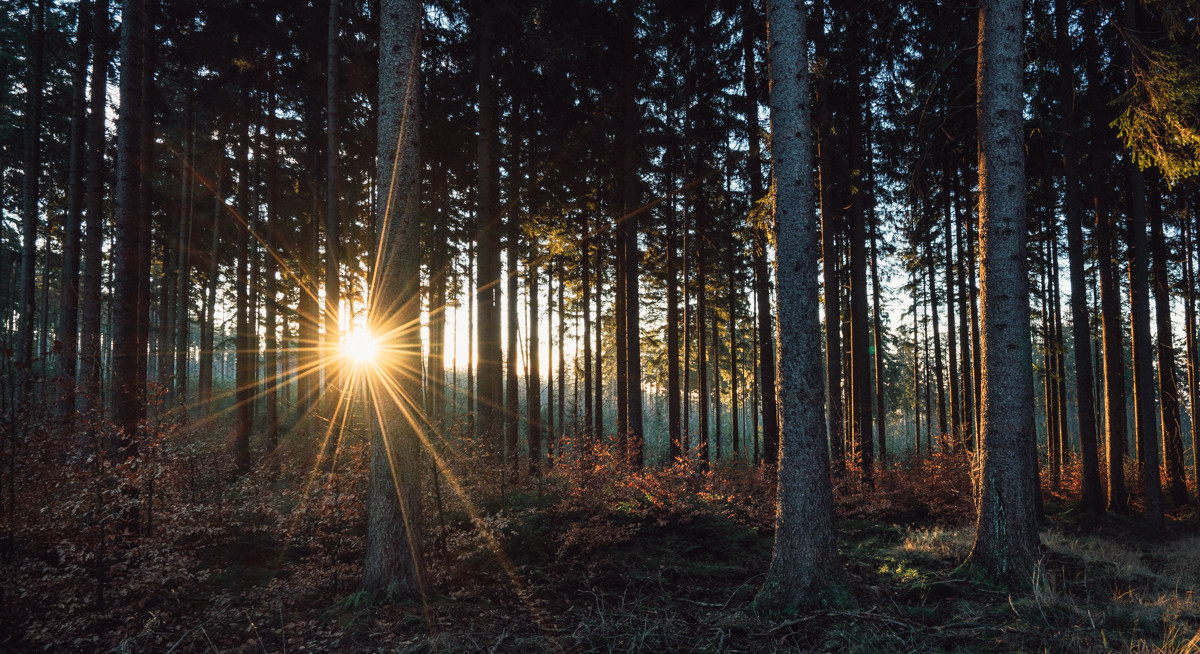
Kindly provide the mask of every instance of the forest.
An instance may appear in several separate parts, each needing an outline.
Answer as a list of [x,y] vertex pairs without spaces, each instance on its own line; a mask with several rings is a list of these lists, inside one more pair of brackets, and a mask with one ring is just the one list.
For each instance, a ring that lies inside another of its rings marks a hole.
[[807,0],[0,0],[0,650],[128,652],[1200,652],[1200,351],[1196,329],[1200,255],[1200,7],[1191,0]]

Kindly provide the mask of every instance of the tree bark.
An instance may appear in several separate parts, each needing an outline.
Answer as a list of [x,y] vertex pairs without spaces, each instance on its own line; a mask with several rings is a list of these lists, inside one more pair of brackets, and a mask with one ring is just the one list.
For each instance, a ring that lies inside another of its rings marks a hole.
[[120,433],[110,455],[115,462],[136,456],[136,435],[139,417],[138,409],[145,389],[138,391],[138,350],[141,345],[138,330],[141,241],[142,224],[147,218],[141,205],[141,164],[143,105],[143,25],[145,14],[143,0],[124,0],[122,7],[120,58],[120,100],[117,122],[118,147],[115,214],[114,276],[112,349],[113,355],[112,371],[113,385],[111,416]]
[[334,433],[337,428],[333,425],[340,402],[341,360],[338,349],[340,344],[340,269],[341,247],[340,224],[340,176],[339,153],[341,147],[340,136],[340,113],[339,66],[340,0],[329,0],[327,35],[326,82],[326,117],[327,121],[325,218],[324,325],[324,347],[321,358],[324,374],[324,386],[320,392],[325,399],[324,409],[330,422],[330,433]]
[[1023,106],[1022,88],[1023,16],[1021,0],[984,0],[979,11],[978,108],[980,163],[981,343],[983,360],[981,442],[982,474],[976,536],[968,564],[978,566],[996,579],[1015,587],[1026,587],[1038,555],[1039,539],[1036,521],[1036,433],[1030,409],[1034,402],[1026,242]]
[[387,336],[380,351],[391,354],[383,360],[380,383],[371,385],[370,401],[376,404],[371,427],[371,455],[368,494],[366,550],[362,589],[381,599],[422,598],[427,592],[423,552],[424,535],[420,494],[421,446],[415,413],[419,411],[420,379],[411,372],[420,369],[420,342],[418,329],[396,329],[419,321],[420,301],[418,232],[419,228],[419,130],[403,128],[420,124],[418,102],[422,4],[413,0],[381,0],[379,61],[378,174],[376,183],[379,197],[390,199],[377,203],[375,278],[380,285],[374,289],[369,315],[373,334]]
[[527,295],[528,299],[528,320],[527,324],[528,338],[528,371],[526,377],[526,396],[528,467],[530,478],[540,476],[542,439],[541,394],[539,322],[539,272],[536,259],[530,258],[526,266]]
[[252,339],[251,329],[249,276],[250,270],[249,226],[246,221],[250,213],[250,201],[249,122],[247,114],[250,110],[247,81],[243,81],[241,95],[242,107],[237,125],[238,141],[236,154],[237,162],[237,181],[236,202],[240,216],[235,227],[236,269],[235,276],[236,314],[235,339],[236,345],[234,407],[234,449],[235,467],[239,474],[248,472],[250,464],[250,446],[249,441],[252,425],[255,390],[251,381],[254,368],[257,362],[257,351],[251,349]]
[[1129,274],[1135,420],[1135,430],[1145,485],[1146,518],[1150,529],[1156,533],[1163,528],[1162,500],[1157,427],[1154,418],[1155,400],[1149,322],[1149,251],[1147,235],[1147,215],[1143,174],[1135,165],[1127,160],[1130,200],[1129,232],[1130,248]]
[[1157,351],[1159,403],[1163,450],[1171,503],[1177,507],[1187,504],[1188,498],[1180,416],[1180,406],[1172,331],[1170,302],[1171,296],[1168,272],[1168,253],[1164,235],[1161,199],[1156,186],[1152,186],[1150,209],[1153,257],[1153,286],[1156,321],[1156,347]]
[[1074,119],[1074,82],[1070,58],[1071,39],[1068,32],[1069,9],[1067,0],[1055,0],[1056,35],[1060,85],[1058,102],[1061,114],[1060,129],[1063,135],[1063,190],[1062,207],[1067,227],[1068,264],[1071,288],[1071,316],[1075,372],[1075,384],[1082,469],[1080,507],[1087,511],[1100,513],[1104,507],[1104,489],[1100,474],[1094,399],[1094,376],[1091,352],[1092,333],[1087,301],[1087,281],[1084,269],[1082,218],[1075,150]]
[[29,0],[29,11],[32,35],[26,103],[24,150],[24,166],[22,182],[21,227],[22,246],[19,297],[20,318],[15,365],[22,375],[22,395],[29,399],[32,391],[34,353],[33,348],[36,306],[35,291],[41,166],[41,143],[44,76],[45,0]]
[[61,274],[57,340],[62,343],[58,358],[58,414],[65,419],[71,420],[75,409],[78,330],[79,279],[81,252],[81,225],[84,207],[84,193],[86,126],[86,80],[92,13],[90,1],[84,0],[79,5],[74,68],[72,72],[72,97],[66,226],[63,233],[63,264]]
[[810,132],[810,100],[804,7],[800,3],[768,0],[768,10],[773,169],[776,181],[775,220],[778,247],[776,277],[778,293],[778,391],[781,429],[775,545],[767,578],[757,597],[757,605],[768,610],[814,606],[827,599],[841,581],[834,540],[832,492],[828,458],[821,373],[816,266],[819,251],[815,210],[812,194],[812,148]]
[[478,359],[478,377],[476,381],[477,411],[476,433],[481,442],[500,451],[503,446],[501,418],[503,407],[503,378],[500,318],[500,205],[498,191],[499,161],[499,141],[495,124],[497,109],[491,70],[493,53],[491,11],[485,3],[481,7],[476,26],[478,33],[478,112],[479,131],[477,155],[478,163],[478,178],[476,222],[478,253],[476,288],[478,306],[476,328]]
[[103,405],[101,394],[101,268],[103,238],[105,122],[109,54],[108,0],[97,0],[94,11],[92,72],[89,91],[90,110],[87,127],[86,180],[86,214],[83,252],[84,256],[80,345],[81,389],[89,408],[96,409]]

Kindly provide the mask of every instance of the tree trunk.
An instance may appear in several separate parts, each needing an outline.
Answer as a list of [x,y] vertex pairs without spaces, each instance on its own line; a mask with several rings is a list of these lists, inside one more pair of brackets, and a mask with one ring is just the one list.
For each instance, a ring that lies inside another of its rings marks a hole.
[[[757,346],[759,373],[763,379],[762,408],[764,461],[774,466],[779,450],[778,410],[773,389],[775,376],[775,353],[772,321],[770,276],[767,259],[768,221],[764,218],[753,225],[753,264],[755,283],[754,287],[757,319]],[[754,45],[760,33],[761,18],[755,10],[753,0],[743,0],[742,11],[744,75],[743,79],[746,92],[746,114],[748,134],[748,158],[751,207],[755,207],[764,195],[762,176],[759,113],[759,87],[755,64]]]
[[954,449],[961,449],[963,436],[959,408],[959,378],[954,309],[956,300],[955,296],[953,230],[953,200],[948,178],[945,182],[945,205],[944,222],[946,294],[947,339],[948,355],[947,359],[949,376],[947,386],[950,408],[950,440]]
[[1023,16],[1021,0],[984,0],[979,15],[978,104],[980,162],[980,244],[981,260],[983,391],[981,434],[982,472],[976,536],[968,564],[979,566],[991,576],[1012,586],[1025,587],[1038,556],[1039,539],[1036,521],[1036,432],[1029,407],[1034,405],[1024,202],[1025,185],[1022,112]]
[[1124,465],[1126,433],[1125,367],[1123,349],[1123,332],[1120,313],[1120,292],[1112,249],[1113,239],[1112,217],[1097,195],[1095,205],[1097,220],[1097,234],[1103,340],[1104,394],[1105,398],[1108,482],[1108,510],[1119,513],[1127,511],[1127,499],[1124,478]]
[[[682,445],[682,427],[681,404],[685,399],[681,396],[679,355],[680,347],[679,320],[679,288],[677,280],[680,274],[677,251],[677,238],[678,222],[675,203],[673,198],[667,203],[666,232],[666,277],[664,281],[666,285],[667,310],[666,321],[667,347],[665,353],[667,360],[667,385],[669,462],[674,463],[684,452]],[[674,175],[668,177],[673,181]]]
[[324,278],[325,297],[324,302],[324,348],[320,359],[324,370],[324,386],[321,390],[326,417],[330,420],[330,433],[336,433],[335,419],[340,400],[341,359],[338,350],[340,343],[340,266],[341,246],[340,223],[340,176],[339,151],[341,147],[340,136],[339,44],[340,22],[339,10],[341,0],[329,0],[329,9],[327,30],[326,95],[327,142],[326,147],[325,265]]
[[1192,204],[1192,218],[1183,217],[1184,233],[1184,262],[1183,295],[1185,300],[1186,344],[1190,429],[1194,472],[1198,485],[1198,494],[1200,494],[1200,425],[1196,424],[1200,414],[1197,410],[1200,405],[1200,360],[1197,345],[1195,292],[1196,294],[1196,276],[1194,264],[1194,244],[1196,240],[1196,225],[1194,221],[1200,218],[1196,204]]
[[79,279],[81,252],[81,225],[84,207],[84,191],[86,127],[86,80],[92,13],[90,1],[84,0],[79,5],[74,69],[72,73],[72,96],[66,225],[63,234],[63,264],[61,274],[57,340],[63,344],[58,358],[58,414],[65,419],[71,420],[75,409],[78,330]]
[[592,430],[594,413],[592,387],[592,371],[593,363],[591,335],[592,335],[590,262],[589,245],[589,221],[585,210],[582,214],[582,227],[579,245],[579,263],[582,270],[582,298],[581,305],[583,320],[583,332],[580,337],[583,341],[584,359],[583,375],[584,379],[584,425],[583,430],[584,450],[589,453],[594,445]]
[[[396,330],[396,326],[419,322],[420,303],[419,282],[419,129],[401,129],[403,125],[419,125],[417,95],[409,91],[420,87],[419,75],[422,5],[412,0],[381,0],[379,61],[378,176],[375,182],[379,197],[395,197],[398,201],[377,203],[375,280],[380,284],[369,296],[373,300],[368,312],[373,334],[388,336],[380,351],[398,353],[383,360],[381,373],[398,387],[400,399],[411,406],[419,395],[419,380],[411,373],[421,367],[419,329]],[[423,598],[427,592],[423,552],[424,534],[420,493],[421,447],[415,421],[403,417],[410,408],[398,404],[390,394],[372,391],[370,401],[377,403],[371,423],[371,451],[363,590],[378,599]]]
[[[518,284],[517,262],[519,257],[520,241],[517,211],[509,210],[507,218],[506,296],[507,306],[506,342],[504,412],[504,451],[508,468],[509,480],[515,484],[519,477],[519,387],[517,362],[519,349]],[[514,190],[513,196],[519,196],[519,191]]]
[[938,435],[939,447],[943,452],[948,451],[948,430],[946,409],[945,390],[939,322],[939,306],[935,270],[935,257],[931,243],[928,252],[928,275],[930,305],[930,315],[933,333],[933,354],[937,401],[938,417]]
[[271,64],[267,106],[266,129],[267,202],[265,227],[263,232],[265,256],[263,274],[265,281],[262,286],[265,291],[264,306],[265,352],[264,363],[265,367],[263,399],[265,403],[264,426],[264,436],[267,452],[273,452],[278,445],[279,435],[277,389],[281,386],[278,362],[279,341],[277,335],[277,286],[276,282],[278,243],[277,239],[279,170],[277,140],[275,79],[277,74],[273,45],[270,54]]
[[249,102],[247,82],[243,81],[242,90],[242,107],[237,125],[238,141],[236,154],[238,182],[236,196],[238,211],[242,219],[237,221],[235,228],[236,265],[235,280],[236,305],[235,328],[236,355],[235,364],[234,450],[235,467],[239,474],[248,472],[250,464],[250,434],[252,430],[254,391],[251,380],[258,352],[251,349],[252,342],[250,308],[249,269],[250,259],[249,236],[249,225],[245,220],[250,214],[249,144],[250,140],[248,118]]
[[190,294],[192,282],[191,271],[192,242],[194,229],[193,169],[195,165],[193,118],[193,91],[189,88],[186,93],[184,145],[181,186],[180,210],[181,214],[181,241],[178,248],[176,302],[175,314],[176,318],[174,352],[175,361],[172,391],[176,406],[182,409],[181,419],[186,418],[188,381],[190,360],[189,351],[190,340],[189,335]]
[[83,252],[84,258],[82,300],[82,319],[80,344],[81,388],[89,408],[97,409],[104,404],[101,394],[101,270],[103,235],[104,188],[105,118],[109,55],[108,0],[97,0],[95,7],[92,68],[89,92],[90,111],[87,124],[86,223]]
[[120,59],[120,100],[117,123],[118,156],[116,173],[115,242],[113,251],[115,280],[112,307],[113,394],[110,414],[119,432],[115,446],[109,453],[115,462],[136,456],[136,434],[142,395],[138,386],[138,350],[141,345],[138,332],[141,241],[142,222],[148,221],[141,204],[141,164],[143,105],[143,41],[144,3],[140,0],[124,0],[122,8]]
[[1055,0],[1056,35],[1060,85],[1058,102],[1061,114],[1060,130],[1063,135],[1063,210],[1067,227],[1068,264],[1071,288],[1071,316],[1075,372],[1075,384],[1082,470],[1080,507],[1089,512],[1103,511],[1104,489],[1100,474],[1094,399],[1094,376],[1091,353],[1091,323],[1088,309],[1083,245],[1082,214],[1075,149],[1073,97],[1075,93],[1070,57],[1071,41],[1068,31],[1069,8],[1067,0]]
[[528,299],[528,353],[526,383],[526,401],[529,477],[537,477],[541,471],[541,457],[542,439],[540,353],[539,326],[539,273],[536,259],[531,257],[526,266],[527,295]]
[[773,168],[776,180],[775,215],[779,259],[775,274],[778,293],[778,388],[781,429],[776,534],[771,564],[755,603],[767,610],[815,606],[828,599],[842,581],[835,548],[832,495],[823,404],[823,385],[821,377],[816,264],[818,254],[817,223],[812,193],[809,78],[805,36],[805,17],[801,4],[769,0],[768,9]]
[[481,442],[499,452],[503,448],[501,418],[503,407],[503,378],[500,319],[500,205],[498,191],[499,161],[499,140],[495,124],[497,109],[491,72],[493,49],[490,21],[491,13],[486,4],[481,7],[476,28],[479,32],[478,75],[479,134],[477,155],[478,163],[478,178],[476,222],[478,251],[478,267],[476,285],[478,308],[477,325],[478,377],[476,381],[477,411],[477,435]]
[[198,400],[201,406],[201,414],[206,417],[211,414],[214,358],[214,344],[216,292],[219,272],[218,246],[222,222],[221,217],[225,209],[223,182],[225,175],[224,153],[225,149],[223,133],[216,141],[214,150],[217,156],[214,186],[214,207],[210,235],[210,246],[208,252],[208,265],[205,284],[205,292],[201,325],[198,382]]
[[[844,474],[846,462],[842,397],[842,321],[840,303],[839,255],[835,239],[841,228],[842,219],[838,214],[838,204],[834,197],[834,161],[837,149],[831,126],[830,84],[826,80],[827,73],[817,77],[815,92],[819,193],[824,312],[826,412],[831,448],[832,474],[839,478]],[[828,60],[829,50],[824,32],[824,0],[819,0],[814,6],[813,39],[818,57]]]
[[[32,390],[33,343],[35,327],[34,318],[36,309],[35,288],[41,164],[42,105],[44,89],[45,0],[29,0],[31,38],[30,69],[26,98],[24,153],[24,166],[22,182],[21,229],[22,242],[19,299],[20,320],[15,364],[23,377],[22,393],[28,400]],[[123,423],[117,422],[118,427],[126,427]]]
[[1143,175],[1133,162],[1127,161],[1131,202],[1129,230],[1130,248],[1129,272],[1135,423],[1136,438],[1142,463],[1146,497],[1146,516],[1149,528],[1156,533],[1163,528],[1162,502],[1157,427],[1154,418],[1155,400],[1149,322],[1149,249],[1147,239],[1147,216]]
[[1170,301],[1171,297],[1168,272],[1168,254],[1163,231],[1162,202],[1156,186],[1152,186],[1149,211],[1151,220],[1153,259],[1153,285],[1156,321],[1156,336],[1162,440],[1165,465],[1172,504],[1177,507],[1188,503],[1188,497],[1180,417],[1180,407],[1172,332]]

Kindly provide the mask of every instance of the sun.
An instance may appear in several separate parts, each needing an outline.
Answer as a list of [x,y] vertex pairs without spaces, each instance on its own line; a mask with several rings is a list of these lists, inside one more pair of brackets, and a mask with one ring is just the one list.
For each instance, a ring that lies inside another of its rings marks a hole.
[[370,332],[364,328],[359,328],[347,334],[342,346],[343,355],[357,365],[365,365],[374,361],[378,352],[378,346],[377,342]]

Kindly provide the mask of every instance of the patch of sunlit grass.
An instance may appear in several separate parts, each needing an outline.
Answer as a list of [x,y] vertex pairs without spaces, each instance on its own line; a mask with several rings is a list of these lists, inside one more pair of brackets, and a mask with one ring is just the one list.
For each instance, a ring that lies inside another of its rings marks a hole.
[[960,560],[964,559],[970,551],[974,535],[974,527],[963,527],[954,529],[935,528],[931,529],[910,529],[898,549],[906,553],[919,554],[938,558]]

